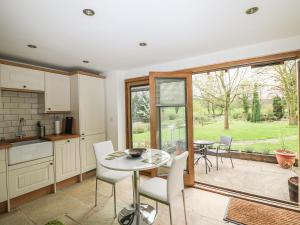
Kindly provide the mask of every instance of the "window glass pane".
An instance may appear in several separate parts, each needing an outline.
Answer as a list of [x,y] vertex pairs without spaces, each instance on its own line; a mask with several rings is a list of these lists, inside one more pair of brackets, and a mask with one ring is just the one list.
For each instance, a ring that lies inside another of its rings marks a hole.
[[156,80],[156,104],[159,105],[185,105],[186,99],[186,94],[185,87],[186,89],[185,79],[173,79],[159,78],[157,79]]
[[150,117],[150,113],[149,92],[149,86],[140,86],[136,87],[132,87],[131,90],[131,103],[132,137],[132,146],[135,147],[150,147],[150,125],[149,121]]

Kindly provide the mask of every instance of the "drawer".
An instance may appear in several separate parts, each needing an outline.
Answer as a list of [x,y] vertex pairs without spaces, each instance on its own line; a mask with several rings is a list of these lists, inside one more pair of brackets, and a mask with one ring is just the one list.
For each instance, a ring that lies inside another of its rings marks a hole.
[[49,161],[41,163],[21,168],[13,169],[8,171],[9,181],[8,187],[9,189],[9,197],[11,198],[16,197],[21,195],[41,188],[47,186],[51,184],[53,184],[54,180],[53,161]]

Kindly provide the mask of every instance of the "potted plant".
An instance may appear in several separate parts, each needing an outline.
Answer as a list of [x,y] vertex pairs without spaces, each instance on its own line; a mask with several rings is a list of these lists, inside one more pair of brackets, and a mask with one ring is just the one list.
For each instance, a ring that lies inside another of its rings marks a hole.
[[295,162],[296,158],[296,154],[294,152],[286,150],[285,141],[284,135],[281,135],[281,149],[276,150],[275,152],[277,161],[279,165],[283,168],[288,169],[292,167]]
[[[290,200],[294,202],[299,202],[299,197],[298,199],[299,193],[298,195],[299,178],[298,176],[293,176],[288,179],[289,193]],[[297,170],[298,168],[294,170],[295,174],[297,175]]]

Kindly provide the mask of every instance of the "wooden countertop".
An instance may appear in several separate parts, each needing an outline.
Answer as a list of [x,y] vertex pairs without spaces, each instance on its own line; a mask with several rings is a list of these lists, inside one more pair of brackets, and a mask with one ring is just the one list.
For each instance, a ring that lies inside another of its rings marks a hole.
[[[54,141],[65,140],[75,138],[77,138],[81,136],[77,134],[61,134],[59,135],[47,135],[41,138],[42,139],[50,141]],[[0,150],[9,149],[12,145],[11,143],[22,141],[26,141],[31,140],[38,139],[38,137],[26,137],[22,139],[12,139],[0,142]]]
[[80,135],[76,134],[61,134],[59,135],[47,135],[42,138],[43,139],[51,141],[56,141],[69,139],[76,138],[80,137]]
[[2,150],[7,149],[11,147],[11,143],[10,143],[6,141],[2,141],[4,142],[0,142],[0,150]]

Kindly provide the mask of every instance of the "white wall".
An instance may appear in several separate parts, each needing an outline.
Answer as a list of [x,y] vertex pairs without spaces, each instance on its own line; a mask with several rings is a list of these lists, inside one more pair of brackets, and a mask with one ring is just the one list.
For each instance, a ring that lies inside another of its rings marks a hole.
[[206,65],[219,63],[236,60],[279,53],[288,51],[299,50],[300,48],[300,36],[294,36],[294,37],[266,42],[239,48],[225,50],[202,55],[195,57],[149,66],[141,68],[132,69],[127,71],[107,72],[107,99],[108,121],[108,137],[110,137],[119,148],[125,148],[125,136],[126,132],[125,127],[125,99],[124,95],[125,91],[124,86],[124,80],[129,78],[148,75],[150,71],[170,71]]
[[124,72],[118,71],[111,71],[103,73],[107,78],[105,79],[106,87],[106,107],[107,135],[107,139],[112,141],[115,149],[120,149],[125,147],[125,120],[124,122],[125,117],[124,88],[124,81],[123,76]]

